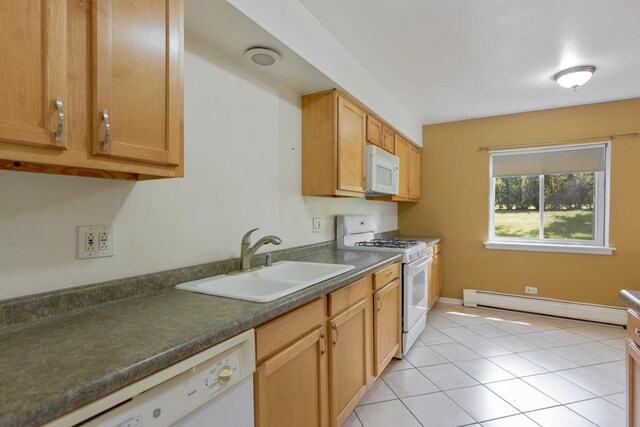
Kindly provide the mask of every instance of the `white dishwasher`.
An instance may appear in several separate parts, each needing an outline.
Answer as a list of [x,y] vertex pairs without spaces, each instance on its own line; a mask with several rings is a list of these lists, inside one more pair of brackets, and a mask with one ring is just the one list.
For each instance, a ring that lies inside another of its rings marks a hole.
[[253,405],[253,386],[252,375],[255,370],[255,356],[254,331],[250,330],[156,373],[61,418],[48,425],[53,426],[112,427],[162,427],[169,426],[192,427],[250,427],[254,426]]

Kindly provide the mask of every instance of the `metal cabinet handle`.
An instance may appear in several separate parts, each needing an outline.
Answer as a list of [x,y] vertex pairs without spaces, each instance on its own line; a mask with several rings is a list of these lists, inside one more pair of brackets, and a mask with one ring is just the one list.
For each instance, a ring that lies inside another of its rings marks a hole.
[[386,277],[387,275],[387,277],[392,275],[393,273],[393,271],[388,271],[385,275]]
[[334,324],[332,324],[332,329],[335,333],[335,338],[333,340],[333,345],[336,345],[339,337],[339,332],[336,325]]
[[323,355],[326,353],[327,343],[326,345],[326,340],[324,332],[321,332],[320,336],[321,344],[322,342],[321,347],[320,354]]
[[640,338],[640,330],[639,328],[635,328],[635,332],[636,336],[639,336]]
[[110,120],[108,110],[106,110],[106,109],[102,111],[102,117],[105,124],[105,133],[104,138],[102,142],[103,146],[103,151],[107,151],[109,150],[110,140]]
[[382,302],[381,298],[379,297],[377,297],[378,302],[378,306],[377,311],[381,311],[383,303]]
[[56,107],[58,116],[58,120],[57,127],[55,134],[55,140],[56,144],[61,144],[63,140],[63,133],[64,117],[63,102],[62,97],[58,96],[56,99]]

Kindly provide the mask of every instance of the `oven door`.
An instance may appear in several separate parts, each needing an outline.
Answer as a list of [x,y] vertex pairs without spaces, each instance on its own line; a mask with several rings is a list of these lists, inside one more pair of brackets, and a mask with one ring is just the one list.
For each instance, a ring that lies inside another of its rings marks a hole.
[[410,263],[404,265],[403,278],[403,332],[409,332],[422,316],[426,315],[427,310],[428,280],[428,264],[432,261],[432,257],[428,256],[423,256]]

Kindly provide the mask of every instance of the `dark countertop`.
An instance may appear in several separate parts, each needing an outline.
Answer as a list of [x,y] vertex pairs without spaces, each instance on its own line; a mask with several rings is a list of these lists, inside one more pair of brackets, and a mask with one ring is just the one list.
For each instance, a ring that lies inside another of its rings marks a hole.
[[334,250],[301,259],[310,262],[350,264],[356,266],[354,270],[267,304],[248,302],[172,289],[102,304],[49,318],[10,326],[0,329],[0,426],[28,426],[39,425],[52,420],[190,356],[352,282],[401,258],[400,254],[341,250]]
[[625,289],[620,291],[620,297],[627,302],[628,306],[636,311],[640,312],[640,291],[628,290]]

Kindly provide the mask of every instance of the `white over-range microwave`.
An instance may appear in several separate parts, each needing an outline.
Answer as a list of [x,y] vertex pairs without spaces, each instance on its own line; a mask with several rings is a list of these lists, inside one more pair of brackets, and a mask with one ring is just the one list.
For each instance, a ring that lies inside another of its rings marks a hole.
[[366,149],[366,193],[370,195],[385,194],[397,195],[399,191],[399,158],[396,156],[380,148],[373,145],[367,144]]

